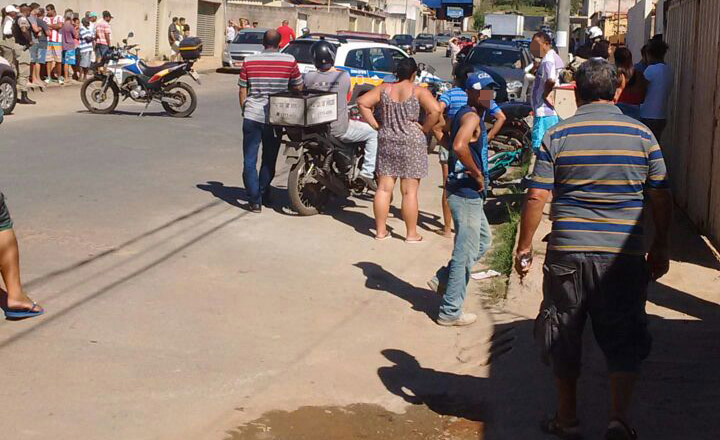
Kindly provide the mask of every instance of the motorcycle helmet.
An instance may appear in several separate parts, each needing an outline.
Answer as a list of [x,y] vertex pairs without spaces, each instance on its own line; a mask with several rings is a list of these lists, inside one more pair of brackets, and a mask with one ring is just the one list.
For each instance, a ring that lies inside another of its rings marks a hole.
[[588,39],[593,40],[597,39],[602,38],[603,34],[602,30],[597,26],[593,26],[586,30],[586,35]]
[[334,66],[335,57],[336,55],[334,46],[330,43],[324,40],[320,40],[313,44],[310,49],[314,66],[320,70],[327,70]]

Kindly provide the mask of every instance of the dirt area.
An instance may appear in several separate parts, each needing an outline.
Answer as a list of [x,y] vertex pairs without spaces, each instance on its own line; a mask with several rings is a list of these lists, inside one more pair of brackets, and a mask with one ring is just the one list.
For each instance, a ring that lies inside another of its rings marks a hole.
[[273,411],[230,432],[226,440],[320,440],[324,439],[341,440],[378,440],[393,439],[416,440],[478,440],[483,438],[483,424],[459,417],[439,415],[425,405],[417,405],[409,406],[404,414],[396,414],[377,405],[365,404],[354,404],[343,407],[303,407],[291,412],[281,411]]

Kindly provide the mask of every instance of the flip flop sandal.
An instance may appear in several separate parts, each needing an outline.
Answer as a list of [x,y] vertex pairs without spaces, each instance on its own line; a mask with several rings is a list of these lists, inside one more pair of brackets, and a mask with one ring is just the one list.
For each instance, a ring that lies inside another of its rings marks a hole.
[[421,243],[423,242],[423,238],[421,235],[418,239],[408,240],[406,238],[405,243],[410,244],[416,244]]
[[605,440],[637,440],[637,434],[635,430],[629,427],[626,423],[618,419],[614,419],[610,421],[607,431],[605,435]]
[[560,425],[557,419],[557,415],[553,416],[549,416],[541,421],[540,427],[542,431],[547,434],[554,435],[563,440],[582,440],[583,438],[578,421],[572,426],[564,426]]
[[14,319],[18,319],[34,317],[42,315],[44,313],[44,309],[35,302],[33,301],[32,307],[28,310],[20,310],[8,309],[4,310],[6,318]]
[[376,235],[374,238],[377,241],[383,241],[388,239],[391,237],[391,233],[389,232],[388,231],[385,235],[381,236]]

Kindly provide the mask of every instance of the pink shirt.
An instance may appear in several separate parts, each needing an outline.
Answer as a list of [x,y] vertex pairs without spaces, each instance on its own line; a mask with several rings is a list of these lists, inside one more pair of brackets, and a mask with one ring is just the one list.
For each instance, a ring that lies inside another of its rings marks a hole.
[[96,29],[96,38],[97,44],[106,45],[110,45],[107,40],[106,35],[107,33],[111,38],[112,36],[110,24],[106,20],[101,20],[97,22]]

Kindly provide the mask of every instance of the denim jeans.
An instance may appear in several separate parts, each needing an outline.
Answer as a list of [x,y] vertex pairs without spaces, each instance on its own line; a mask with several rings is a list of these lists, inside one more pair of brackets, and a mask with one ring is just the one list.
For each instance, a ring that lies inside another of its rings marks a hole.
[[461,314],[472,267],[479,261],[489,248],[492,240],[490,226],[484,211],[484,198],[471,199],[449,194],[447,198],[456,230],[452,255],[448,265],[438,270],[435,279],[440,286],[445,286],[445,291],[439,313],[439,318],[445,320],[457,320]]
[[360,121],[350,120],[347,131],[344,135],[337,139],[346,142],[365,142],[364,157],[364,162],[360,174],[370,178],[374,177],[374,173],[376,164],[376,158],[378,142],[378,136],[377,131],[372,128],[369,124]]
[[[243,127],[243,151],[244,159],[243,178],[244,184],[250,203],[261,204],[263,197],[275,175],[275,168],[280,145],[280,141],[271,125],[250,120],[244,118]],[[261,140],[263,145],[263,150],[259,175],[257,169],[257,162]]]

